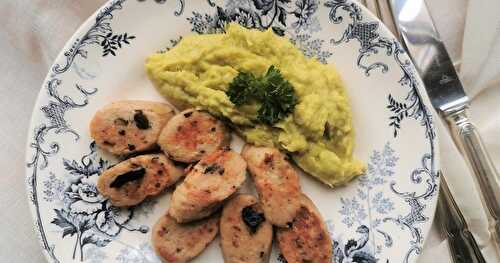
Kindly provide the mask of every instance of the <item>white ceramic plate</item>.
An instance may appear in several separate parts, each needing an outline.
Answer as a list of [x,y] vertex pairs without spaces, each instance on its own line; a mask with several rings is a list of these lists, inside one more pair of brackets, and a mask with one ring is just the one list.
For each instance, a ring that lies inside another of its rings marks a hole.
[[[27,186],[34,219],[47,259],[54,262],[160,262],[150,247],[150,228],[168,206],[169,193],[129,210],[117,210],[97,192],[95,184],[100,172],[116,160],[96,149],[89,136],[88,125],[90,118],[99,107],[117,99],[141,99],[162,100],[146,77],[143,64],[149,54],[170,48],[184,35],[220,31],[226,22],[235,21],[248,27],[273,28],[277,34],[284,34],[309,56],[335,65],[344,79],[352,102],[353,120],[357,135],[356,155],[368,164],[367,173],[345,187],[331,190],[307,176],[300,177],[304,192],[312,198],[324,216],[334,241],[335,262],[416,262],[433,219],[439,185],[437,143],[428,102],[420,89],[422,84],[406,54],[384,26],[356,2],[348,0],[238,0],[231,1],[135,0],[115,0],[109,2],[86,21],[69,41],[50,70],[41,90],[33,114],[27,152]],[[222,262],[218,241],[214,241],[194,262]],[[270,262],[284,261],[275,247]]]

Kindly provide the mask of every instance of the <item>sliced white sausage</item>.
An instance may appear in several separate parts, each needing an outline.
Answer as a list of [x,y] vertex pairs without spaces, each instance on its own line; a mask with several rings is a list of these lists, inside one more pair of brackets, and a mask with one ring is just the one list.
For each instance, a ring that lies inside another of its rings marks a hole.
[[90,132],[91,136],[99,147],[113,154],[120,155],[127,155],[133,153],[149,150],[153,148],[157,145],[158,137],[165,124],[174,116],[174,112],[172,108],[166,104],[156,102],[127,100],[129,101],[120,101],[114,102],[104,107],[96,112],[90,123]]
[[183,174],[183,170],[177,167],[163,154],[150,154],[135,157],[124,161],[106,170],[100,175],[97,186],[100,193],[111,201],[113,205],[119,207],[136,205],[143,201],[146,197],[156,195],[179,180]]
[[242,157],[237,153],[224,148],[206,156],[197,163],[186,176],[185,180],[181,184],[177,186],[172,196],[169,210],[169,214],[180,223],[187,222],[202,218],[208,216],[220,207],[223,201],[238,190],[245,180],[246,176],[246,164]]
[[309,198],[303,195],[301,199],[301,208],[291,224],[290,228],[278,228],[277,235],[278,245],[287,262],[292,263],[306,262],[317,263],[332,263],[332,242],[328,231],[324,221],[318,210]]
[[220,224],[221,246],[225,263],[261,263],[268,262],[273,238],[273,230],[272,226],[265,218],[257,199],[251,195],[237,195],[224,205]]
[[293,220],[300,207],[300,200],[301,192],[298,175],[294,169],[288,162],[280,151],[274,148],[264,147],[258,147],[250,145],[246,145],[242,152],[243,158],[247,161],[248,167],[252,175],[266,219],[274,225],[284,227]]
[[192,109],[188,109],[178,114],[171,119],[161,132],[158,142],[163,151],[173,159],[177,161],[189,163],[197,161],[209,154],[229,144],[230,140],[230,134],[223,123],[208,113],[203,111]]
[[154,226],[152,232],[152,240],[153,246],[157,254],[165,261],[171,263],[177,263],[186,262],[200,254],[210,243],[216,236],[218,232],[219,215],[215,215],[207,219],[201,220],[195,222],[183,224],[179,224],[172,218],[168,215],[163,215]]

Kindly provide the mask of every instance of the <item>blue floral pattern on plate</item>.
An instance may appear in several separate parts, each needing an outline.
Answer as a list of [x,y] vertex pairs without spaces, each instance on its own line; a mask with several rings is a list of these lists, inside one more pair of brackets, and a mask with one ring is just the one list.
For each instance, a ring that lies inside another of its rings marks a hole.
[[[85,125],[80,125],[80,119],[88,120],[95,109],[106,102],[104,86],[113,82],[102,80],[110,76],[102,68],[122,67],[139,47],[150,50],[139,58],[156,51],[164,52],[175,46],[185,34],[202,34],[223,32],[226,24],[234,22],[253,29],[272,30],[278,35],[287,37],[308,57],[315,58],[324,64],[334,62],[344,74],[348,83],[356,79],[390,88],[375,90],[380,96],[376,110],[377,128],[381,135],[376,140],[370,139],[370,147],[361,145],[368,167],[367,172],[344,188],[325,193],[324,188],[305,178],[307,186],[325,217],[333,242],[334,262],[414,262],[421,251],[426,232],[429,228],[435,207],[438,187],[436,140],[431,114],[420,91],[421,83],[410,61],[399,44],[382,26],[357,3],[349,0],[238,0],[186,2],[182,0],[114,0],[109,2],[81,28],[55,62],[48,75],[34,111],[28,154],[27,185],[36,227],[47,258],[53,262],[160,262],[150,245],[148,232],[152,224],[165,208],[158,199],[150,199],[135,208],[121,209],[112,206],[95,188],[99,174],[117,160],[99,151],[93,142],[89,141]],[[137,14],[150,15],[159,22],[167,21],[176,25],[178,30],[171,31],[160,26],[158,30],[169,31],[155,47],[146,43],[155,38],[146,27],[130,26],[127,20],[137,18]],[[421,145],[412,151],[405,148],[409,141],[416,141]],[[284,262],[284,257],[274,250],[271,261]],[[221,259],[219,254],[208,252],[207,257]],[[355,96],[353,107],[361,105]],[[371,120],[361,115],[363,121]]]

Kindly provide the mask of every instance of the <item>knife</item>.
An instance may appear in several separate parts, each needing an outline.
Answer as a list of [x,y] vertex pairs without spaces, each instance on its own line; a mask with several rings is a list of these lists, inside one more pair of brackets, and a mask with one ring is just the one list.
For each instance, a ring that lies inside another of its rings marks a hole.
[[437,212],[439,221],[444,230],[447,237],[453,262],[460,263],[486,263],[486,261],[472,234],[469,229],[465,220],[448,187],[445,177],[440,173],[441,182],[440,186],[440,190],[437,207]]
[[467,112],[469,105],[469,99],[465,93],[451,60],[435,27],[424,0],[391,0],[391,6],[396,26],[406,45],[407,50],[422,78],[427,92],[433,106],[446,121],[455,143],[464,156],[474,175],[474,182],[479,186],[482,204],[487,208],[490,236],[498,251],[500,251],[500,179],[476,128],[469,119]]

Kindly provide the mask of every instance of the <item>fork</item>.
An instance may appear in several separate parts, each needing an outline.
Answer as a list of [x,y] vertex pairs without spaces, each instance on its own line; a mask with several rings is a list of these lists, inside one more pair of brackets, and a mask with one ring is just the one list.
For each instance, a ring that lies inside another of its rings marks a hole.
[[[437,208],[438,217],[442,227],[445,231],[445,233],[448,238],[449,245],[454,262],[467,263],[481,263],[486,262],[479,247],[470,231],[462,213],[459,208],[455,200],[441,171],[439,173],[441,178],[440,191]],[[358,0],[379,18],[405,47],[404,43],[398,30],[393,17],[390,3],[386,0]],[[455,66],[460,67],[459,61]]]

